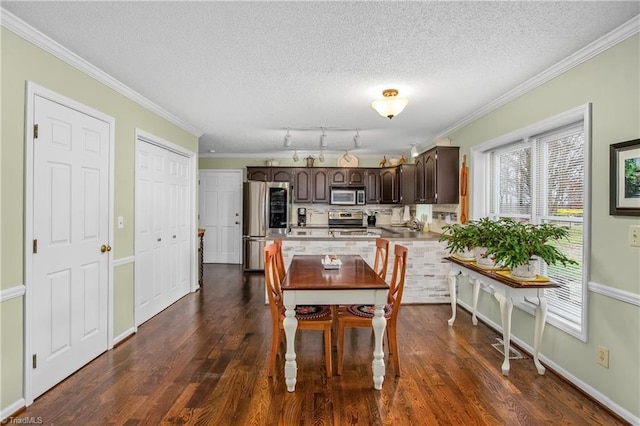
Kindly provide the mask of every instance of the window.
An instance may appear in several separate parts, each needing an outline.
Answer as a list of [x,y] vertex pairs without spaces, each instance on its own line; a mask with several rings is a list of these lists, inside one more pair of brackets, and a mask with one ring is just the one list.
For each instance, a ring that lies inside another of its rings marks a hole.
[[[557,246],[565,255],[578,262],[578,266],[547,265],[541,262],[541,273],[548,276],[560,285],[558,289],[547,290],[548,322],[582,339],[586,340],[586,291],[588,279],[588,223],[585,219],[588,215],[588,198],[589,109],[584,107],[569,114],[564,114],[478,146],[472,152],[474,164],[479,166],[473,175],[480,183],[481,200],[474,204],[474,217],[478,218],[487,216],[494,220],[504,216],[536,224],[553,223],[569,228],[569,241],[559,241]],[[525,310],[533,312],[535,305],[529,301],[520,306]]]

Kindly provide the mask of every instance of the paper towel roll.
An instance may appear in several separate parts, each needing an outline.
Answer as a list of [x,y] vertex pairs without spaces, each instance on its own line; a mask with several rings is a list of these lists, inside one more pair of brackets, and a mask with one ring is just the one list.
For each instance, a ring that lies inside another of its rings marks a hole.
[[407,204],[404,208],[403,221],[406,222],[411,220],[410,212],[410,208]]

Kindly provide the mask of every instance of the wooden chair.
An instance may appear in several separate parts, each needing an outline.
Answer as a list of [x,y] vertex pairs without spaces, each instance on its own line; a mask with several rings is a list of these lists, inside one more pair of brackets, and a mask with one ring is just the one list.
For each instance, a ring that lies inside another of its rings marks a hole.
[[[277,354],[281,345],[284,341],[284,332],[283,323],[285,311],[282,298],[280,273],[278,271],[278,249],[275,243],[266,246],[264,251],[265,255],[264,270],[272,322],[272,341],[269,359],[268,376],[272,377],[275,370]],[[296,306],[296,317],[298,321],[297,330],[322,330],[324,334],[325,364],[327,377],[332,377],[331,334],[333,321],[330,306],[317,306]]]
[[[376,246],[375,256],[373,269],[380,278],[386,280],[387,269],[388,265],[389,241],[385,239],[381,238],[376,238],[375,242]],[[332,305],[331,307],[334,318],[334,325],[333,329],[334,333],[334,339],[338,333],[336,320],[340,305]]]
[[388,263],[389,241],[385,239],[381,238],[377,238],[375,242],[376,242],[376,248],[374,264],[373,270],[384,280],[386,280],[386,276]]
[[[406,266],[408,251],[406,247],[396,244],[394,248],[394,253],[395,257],[387,304],[385,307],[385,317],[387,320],[386,332],[385,334],[387,338],[389,358],[393,360],[396,376],[400,376],[400,372],[399,355],[397,341],[397,320],[400,309],[405,280]],[[338,324],[338,361],[337,374],[341,376],[343,369],[343,357],[345,334],[345,328],[350,327],[372,327],[373,305],[352,305],[345,308],[343,307],[339,309],[336,320]]]
[[282,249],[282,245],[283,241],[282,237],[279,237],[274,240],[274,244],[276,245],[277,249],[277,259],[276,257],[277,264],[277,268],[279,276],[280,282],[283,282],[286,271],[284,264]]

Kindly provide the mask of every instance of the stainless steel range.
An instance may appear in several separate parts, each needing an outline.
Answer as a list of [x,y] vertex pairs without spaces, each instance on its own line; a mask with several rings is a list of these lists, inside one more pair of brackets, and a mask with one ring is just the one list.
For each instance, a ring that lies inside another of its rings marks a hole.
[[362,230],[366,229],[366,227],[363,223],[364,215],[362,211],[335,211],[333,210],[328,212],[328,224],[330,229],[334,229],[345,230],[345,229]]

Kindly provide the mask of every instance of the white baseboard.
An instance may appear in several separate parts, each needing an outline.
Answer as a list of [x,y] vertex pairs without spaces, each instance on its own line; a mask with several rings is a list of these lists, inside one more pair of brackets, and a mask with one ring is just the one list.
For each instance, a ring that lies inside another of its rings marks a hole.
[[8,406],[1,411],[0,412],[0,419],[1,419],[0,423],[4,425],[8,421],[9,417],[20,410],[25,407],[25,400],[22,398]]
[[[539,359],[551,369],[566,380],[592,398],[633,425],[640,425],[640,417],[635,416],[622,407],[613,402],[610,398],[588,384],[573,375],[567,371],[560,365],[554,362],[542,354],[539,354]],[[502,333],[502,326],[493,321],[480,312],[476,312],[476,316],[490,327]],[[533,347],[512,334],[511,340],[527,352],[530,357],[533,352]],[[473,312],[472,306],[458,299],[457,303],[469,312]],[[501,368],[498,364],[495,368]],[[460,320],[457,317],[456,321]]]
[[115,337],[113,342],[114,346],[128,337],[136,333],[137,332],[137,328],[135,327],[131,327],[131,328],[127,330],[119,335]]

